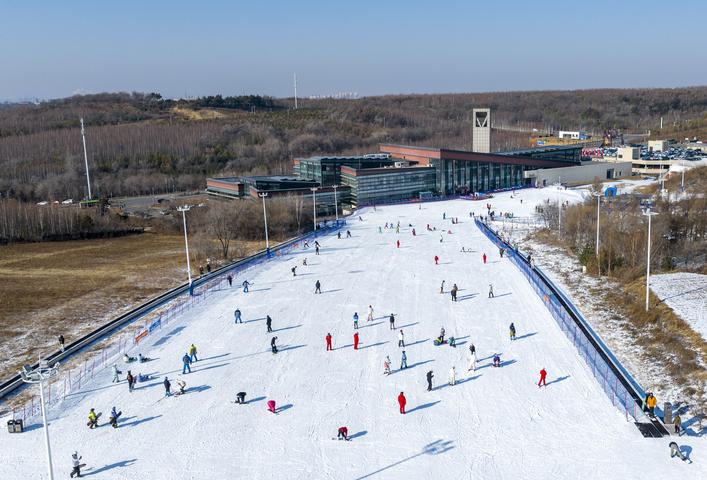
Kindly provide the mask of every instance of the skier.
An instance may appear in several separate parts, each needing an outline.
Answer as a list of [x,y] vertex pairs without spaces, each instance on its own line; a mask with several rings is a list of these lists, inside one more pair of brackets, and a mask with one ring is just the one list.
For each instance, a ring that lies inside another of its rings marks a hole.
[[486,264],[487,257],[485,253],[484,253],[482,257],[483,259],[483,263]]
[[89,422],[88,423],[89,428],[92,429],[96,428],[98,425],[98,416],[95,411],[94,408],[91,408],[88,417]]
[[268,315],[266,315],[266,321],[267,333],[271,333],[272,331],[272,326],[271,328],[272,321],[271,317]]
[[276,344],[277,337],[276,336],[271,339],[271,350],[273,354],[279,353],[278,352],[278,350]]
[[77,451],[76,451],[71,455],[72,461],[72,466],[73,468],[70,474],[70,477],[73,478],[74,476],[81,477],[81,474],[80,469],[82,465],[80,462],[83,456],[79,456]]
[[444,287],[445,281],[443,280],[440,287],[440,294],[443,294],[444,292]]
[[405,348],[404,335],[402,328],[399,332],[398,337],[398,347],[400,348]]
[[406,351],[402,351],[401,361],[401,365],[400,369],[408,368],[407,361]]
[[390,364],[391,366],[391,361],[389,357],[389,356],[386,355],[384,362],[384,374],[388,375],[391,373]]
[[228,280],[229,287],[232,287],[233,279],[233,277],[230,273],[227,277],[227,282]]
[[245,403],[246,392],[238,392],[237,394],[235,403],[240,404],[245,404],[246,402]]
[[191,358],[188,353],[184,353],[186,354],[182,357],[183,365],[183,367],[182,374],[191,373],[191,369],[190,366],[191,362]]
[[427,391],[432,391],[432,385],[433,371],[431,370],[427,372],[426,377],[428,385],[427,387]]
[[657,404],[657,401],[655,396],[650,392],[647,395],[646,400],[646,404],[648,408],[649,415],[653,417],[655,416],[655,412],[654,411]]
[[400,248],[400,242],[398,239],[396,242],[396,248]]
[[332,342],[332,337],[330,333],[327,333],[326,338],[325,336],[326,344],[326,351],[333,351]]
[[456,373],[455,366],[452,366],[450,370],[449,377],[449,384],[450,386],[454,386],[456,383]]
[[59,343],[61,352],[63,353],[65,350],[65,340],[63,335],[61,333],[58,338]]
[[415,236],[416,236],[416,231],[414,227],[412,230],[412,235]]
[[316,246],[315,244],[315,255],[319,255],[320,247],[318,244],[318,243],[315,242]]
[[163,383],[165,390],[165,397],[167,397],[171,396],[171,383],[166,375]]
[[190,356],[191,362],[193,363],[197,361],[198,361],[197,354],[197,349],[194,344],[191,344],[188,351]]
[[274,400],[270,400],[267,402],[268,410],[273,413],[277,413],[276,410],[276,403]]
[[307,259],[306,256],[303,260],[303,266],[307,266]]
[[294,266],[291,269],[293,276],[296,276],[296,268],[298,267]]
[[339,232],[341,231],[337,232],[337,238],[340,239],[341,239],[341,232]]
[[112,367],[113,375],[112,383],[116,383],[120,381],[119,376],[121,372],[118,370],[117,365],[118,364],[114,364]]
[[543,367],[540,372],[540,379],[538,383],[538,387],[545,386],[546,386],[546,379],[547,373],[545,369]]
[[317,280],[315,284],[315,294],[317,293],[321,294],[321,285],[319,280]]
[[241,312],[238,308],[234,311],[235,321],[234,323],[242,323]]
[[359,328],[358,323],[358,318],[359,320],[358,314],[356,311],[353,316],[353,321],[354,329],[358,329]]
[[248,293],[249,291],[249,286],[252,284],[246,280],[244,280],[242,284],[243,288],[243,293]]
[[435,266],[436,265],[438,265],[439,258],[436,254],[434,257]]
[[346,233],[347,237],[347,238],[351,238],[352,236],[350,231],[348,229]]
[[395,330],[395,318],[393,313],[391,313],[389,319],[390,324],[390,328],[391,330]]
[[373,319],[373,309],[371,305],[370,306],[369,304],[368,309],[367,321],[372,321]]
[[359,336],[358,332],[355,332],[353,337],[354,343],[354,350],[358,350],[359,340]]
[[406,397],[404,396],[404,392],[401,391],[397,399],[399,404],[399,410],[401,414],[405,414]]
[[493,287],[493,285],[491,284],[489,284],[489,289],[488,298],[494,298]]
[[451,292],[451,297],[452,301],[457,301],[457,296],[458,288],[456,284],[457,283],[455,283],[452,288],[450,294]]
[[510,338],[512,341],[515,340],[516,336],[516,330],[514,324],[515,323],[511,323],[509,328]]
[[497,354],[495,354],[493,358],[493,366],[496,367],[500,367],[500,356]]
[[113,406],[110,414],[109,421],[110,425],[114,428],[118,428],[117,422],[118,418],[122,415],[122,411],[120,412],[116,411],[116,407],[114,406]]
[[337,439],[341,440],[342,438],[344,441],[348,441],[348,431],[347,427],[343,426],[338,428],[338,432]]
[[469,351],[468,355],[469,365],[468,371],[475,371],[476,369],[476,363],[477,359],[476,354],[470,351]]

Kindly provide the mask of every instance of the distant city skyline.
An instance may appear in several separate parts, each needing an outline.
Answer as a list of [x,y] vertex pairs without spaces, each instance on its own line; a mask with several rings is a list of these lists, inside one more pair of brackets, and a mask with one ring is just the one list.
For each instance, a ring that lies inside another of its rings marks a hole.
[[293,96],[293,73],[297,73],[299,97],[355,92],[359,96],[418,93],[453,93],[521,90],[565,90],[603,88],[679,87],[707,85],[707,36],[703,32],[707,2],[684,0],[670,2],[628,0],[621,2],[601,0],[581,4],[551,0],[545,2],[449,0],[434,2],[360,0],[349,4],[317,1],[290,2],[278,0],[250,2],[159,0],[144,3],[131,0],[112,3],[80,1],[55,2],[39,1],[0,6],[0,100],[64,98],[73,94],[123,91],[158,92],[171,99],[188,96],[258,94],[280,97]]

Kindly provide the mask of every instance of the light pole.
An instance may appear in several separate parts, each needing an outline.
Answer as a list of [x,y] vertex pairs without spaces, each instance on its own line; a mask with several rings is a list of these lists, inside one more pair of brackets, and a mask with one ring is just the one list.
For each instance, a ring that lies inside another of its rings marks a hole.
[[48,426],[46,415],[46,409],[43,390],[43,385],[44,381],[49,379],[58,373],[58,362],[52,367],[48,366],[48,362],[40,358],[38,367],[33,371],[29,365],[24,366],[20,373],[23,382],[33,384],[39,384],[40,390],[40,401],[45,437],[45,442],[49,480],[54,480],[51,453]]
[[642,214],[648,217],[648,227],[647,250],[647,259],[646,282],[646,294],[645,307],[647,313],[649,309],[649,288],[650,268],[651,246],[651,217],[658,214],[656,212],[652,212],[649,205]]
[[335,210],[336,224],[338,227],[338,210],[337,191],[337,187],[338,189],[339,185],[334,185],[333,187],[334,191],[335,203]]
[[561,208],[562,208],[560,195],[561,181],[561,177],[558,177],[557,189],[558,205],[558,232],[561,237]]
[[318,189],[318,187],[311,187],[310,190],[312,191],[313,195],[313,215],[314,231],[316,232],[317,228],[316,215],[316,192]]
[[83,146],[86,173],[87,181],[88,195],[88,199],[91,201],[92,197],[89,172],[86,146],[85,135],[83,118],[81,118],[80,121]]
[[266,248],[266,252],[269,252],[269,239],[268,235],[267,218],[266,211],[265,198],[269,195],[267,194],[269,193],[266,192],[262,193],[258,193],[258,196],[262,198],[263,207],[264,221],[265,234]]
[[597,197],[597,217],[596,240],[596,256],[599,260],[600,238],[600,206],[601,192],[595,192],[591,194]]
[[190,288],[192,284],[192,279],[191,274],[189,253],[188,244],[187,230],[186,219],[186,212],[190,210],[191,206],[181,206],[177,207],[178,211],[182,212],[184,229],[185,244],[187,265],[188,281]]

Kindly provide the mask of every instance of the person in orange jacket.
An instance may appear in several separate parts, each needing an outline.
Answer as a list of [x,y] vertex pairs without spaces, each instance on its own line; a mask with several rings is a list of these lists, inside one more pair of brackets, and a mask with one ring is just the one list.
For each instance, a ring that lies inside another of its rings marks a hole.
[[398,397],[398,401],[401,414],[405,414],[406,398],[404,395],[404,392],[401,391]]
[[649,392],[646,397],[646,405],[648,409],[649,415],[654,416],[655,414],[655,408],[657,404],[657,400],[655,396],[650,392]]

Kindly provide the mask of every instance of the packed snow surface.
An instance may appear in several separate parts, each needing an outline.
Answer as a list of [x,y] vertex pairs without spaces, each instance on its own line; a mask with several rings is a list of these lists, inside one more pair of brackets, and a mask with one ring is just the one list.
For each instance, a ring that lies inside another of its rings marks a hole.
[[679,272],[675,273],[654,275],[650,277],[650,285],[653,292],[679,316],[684,320],[707,341],[707,275],[695,273]]
[[[352,238],[321,237],[321,256],[310,248],[266,264],[250,273],[251,291],[245,294],[237,287],[245,278],[237,278],[232,289],[220,291],[134,350],[154,359],[149,363],[119,367],[155,377],[129,393],[126,383],[112,384],[110,370],[51,413],[50,426],[57,479],[68,476],[73,450],[83,456],[84,474],[106,479],[428,479],[707,478],[705,438],[685,437],[676,440],[692,453],[693,465],[669,457],[668,439],[643,439],[636,427],[614,408],[576,352],[519,271],[495,249],[468,217],[471,210],[482,214],[485,202],[456,201],[366,209],[348,220]],[[1,479],[46,479],[42,429],[32,425],[26,434],[0,436]],[[555,194],[549,189],[502,194],[490,200],[495,210],[530,216],[536,204]],[[186,395],[164,398],[163,377],[187,381]],[[191,374],[181,375],[182,357],[192,342],[198,347],[198,357]],[[442,327],[457,340],[457,348],[432,344]],[[103,413],[98,429],[88,430],[86,417],[91,406]],[[116,430],[105,423],[112,405],[124,413]],[[409,368],[400,371],[401,351],[397,335],[403,329]],[[353,312],[360,314],[360,347],[353,350]],[[467,352],[473,342],[478,358],[477,371],[467,371]],[[352,442],[334,441],[339,426],[347,426]],[[396,398],[404,391],[408,413],[400,415]],[[536,386],[541,368],[548,371],[547,387]],[[233,404],[238,391],[247,391],[247,405]],[[392,375],[382,374],[385,355],[392,359]],[[457,385],[447,385],[450,367],[456,366]],[[334,351],[325,351],[325,336],[330,332],[334,339]],[[449,291],[455,282],[459,286],[458,302],[451,302]],[[427,392],[425,374],[432,369],[434,390]],[[233,324],[234,308],[242,310],[244,324]],[[272,316],[274,333],[266,334],[265,315]],[[379,227],[400,221],[400,233]],[[266,410],[266,401],[277,401],[278,414]],[[515,322],[517,340],[509,340],[509,323]],[[501,355],[501,368],[490,366],[495,352]],[[270,352],[270,339],[276,335],[279,353]],[[374,321],[366,321],[368,304],[374,308]],[[389,328],[390,313],[395,313],[395,331]],[[316,280],[321,280],[322,294],[314,294]],[[489,284],[493,284],[495,299],[488,298]],[[298,265],[296,278],[290,269]]]

